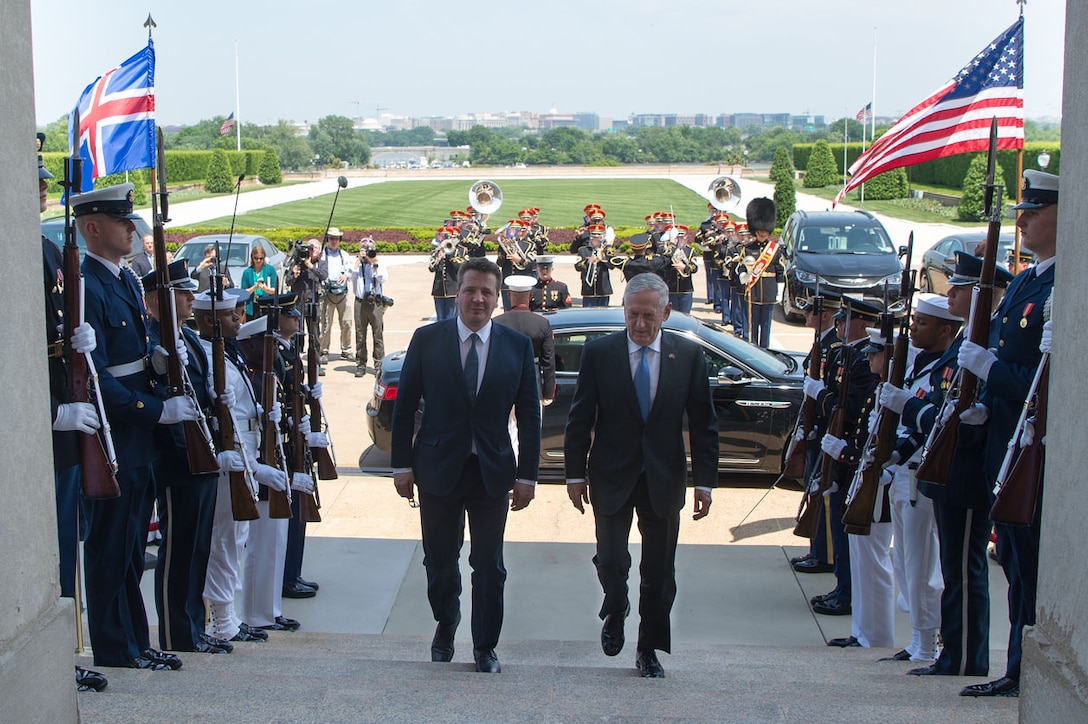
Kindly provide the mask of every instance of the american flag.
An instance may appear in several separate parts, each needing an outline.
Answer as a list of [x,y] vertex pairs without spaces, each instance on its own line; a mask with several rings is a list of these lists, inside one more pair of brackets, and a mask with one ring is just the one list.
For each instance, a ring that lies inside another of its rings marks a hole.
[[859,110],[855,117],[858,122],[865,124],[872,120],[873,116],[872,107],[872,102],[869,102],[866,106]]
[[224,121],[220,127],[219,132],[222,135],[229,133],[232,129],[235,124],[233,111]]
[[835,198],[836,205],[849,191],[875,176],[890,170],[956,154],[984,151],[988,148],[991,119],[996,116],[998,124],[998,150],[1023,148],[1023,16],[1014,24],[981,51],[952,79],[906,114],[850,166],[851,179]]
[[[85,88],[69,120],[69,149],[77,147],[86,167],[91,167],[91,173],[83,173],[83,192],[92,189],[94,179],[116,173],[153,167],[155,155],[155,103],[154,84],[155,56],[153,44],[149,38],[147,46],[115,68],[108,71]],[[78,135],[73,134],[77,109],[78,111]]]

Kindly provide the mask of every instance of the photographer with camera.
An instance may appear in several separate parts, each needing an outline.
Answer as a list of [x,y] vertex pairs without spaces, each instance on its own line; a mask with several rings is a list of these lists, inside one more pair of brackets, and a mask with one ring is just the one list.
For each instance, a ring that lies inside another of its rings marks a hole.
[[[326,260],[322,257],[321,244],[316,238],[304,241],[300,240],[294,243],[291,257],[285,271],[284,280],[288,288],[297,295],[299,308],[305,310],[307,304],[317,304],[321,299],[322,288],[329,275]],[[319,370],[319,375],[324,376],[325,371],[322,366]]]
[[[211,277],[217,261],[215,244],[208,244],[204,249],[204,256],[200,263],[190,272],[190,277],[197,282],[197,293],[208,291],[211,285]],[[224,288],[233,288],[234,284],[226,264],[222,264],[222,271],[224,278]]]
[[383,319],[385,307],[393,305],[393,299],[384,295],[384,283],[389,279],[384,265],[379,264],[373,240],[365,237],[361,242],[355,265],[350,271],[355,297],[354,310],[356,334],[356,364],[355,377],[362,377],[366,374],[368,326],[373,330],[373,356],[375,375],[380,367],[384,354]]
[[349,273],[351,262],[350,256],[339,248],[344,234],[336,227],[330,227],[327,232],[327,245],[324,251],[324,262],[327,268],[328,275],[323,285],[324,294],[321,301],[320,315],[321,323],[320,349],[321,363],[327,363],[334,315],[339,318],[341,358],[347,360],[354,359],[351,351],[351,322],[348,316],[348,303],[347,298]]

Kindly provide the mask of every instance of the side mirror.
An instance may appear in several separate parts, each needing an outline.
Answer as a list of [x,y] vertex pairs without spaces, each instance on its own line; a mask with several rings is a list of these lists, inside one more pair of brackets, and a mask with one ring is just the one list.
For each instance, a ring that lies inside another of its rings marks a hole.
[[749,384],[753,378],[745,377],[743,372],[740,368],[733,366],[727,366],[718,371],[717,380],[719,384],[728,386]]
[[902,259],[907,256],[909,250],[907,246],[903,245],[898,248],[898,257]]

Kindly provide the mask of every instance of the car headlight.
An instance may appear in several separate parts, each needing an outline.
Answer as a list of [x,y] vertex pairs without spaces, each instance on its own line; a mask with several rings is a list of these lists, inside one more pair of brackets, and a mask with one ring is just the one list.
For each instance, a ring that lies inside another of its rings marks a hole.
[[885,283],[892,287],[896,287],[902,282],[902,272],[897,272],[880,279],[879,286],[883,287]]
[[814,273],[799,269],[795,269],[795,275],[797,280],[802,283],[815,283],[816,279],[816,274]]

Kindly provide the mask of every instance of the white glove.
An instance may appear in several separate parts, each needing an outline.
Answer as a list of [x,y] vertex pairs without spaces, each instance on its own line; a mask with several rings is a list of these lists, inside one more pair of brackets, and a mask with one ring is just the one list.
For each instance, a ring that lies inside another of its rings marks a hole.
[[980,346],[969,341],[964,341],[958,353],[958,365],[962,367],[976,375],[979,379],[985,381],[992,366],[997,360],[996,354]]
[[305,414],[301,419],[298,428],[299,433],[303,435],[307,436],[311,433],[310,416]]
[[847,445],[847,442],[844,440],[829,434],[825,434],[821,441],[821,449],[834,460],[838,461]]
[[554,403],[554,398],[542,398],[541,400],[541,404],[543,407],[547,407]]
[[879,486],[887,486],[892,484],[894,480],[894,473],[887,468],[882,470],[879,482]]
[[869,414],[867,426],[867,432],[874,435],[877,431],[877,426],[879,422],[879,409],[873,409]]
[[292,474],[291,485],[292,490],[304,493],[313,493],[315,484],[312,476],[304,473],[296,472]]
[[97,343],[95,331],[88,323],[84,322],[74,329],[70,339],[71,348],[77,353],[82,354],[88,354],[92,352],[96,349]]
[[259,462],[254,469],[254,476],[259,484],[263,485],[277,491],[285,491],[287,488],[287,476],[282,470]]
[[311,386],[304,386],[305,391],[312,400],[319,400],[322,395],[322,384],[320,381]]
[[825,386],[823,381],[814,379],[806,375],[803,381],[803,389],[804,395],[816,400],[818,396]]
[[217,459],[220,470],[226,472],[242,472],[245,468],[243,458],[237,451],[231,450],[227,450],[217,453]]
[[1030,418],[1026,420],[1018,442],[1021,448],[1026,448],[1031,446],[1034,441],[1035,433],[1034,420]]
[[76,431],[90,434],[95,432],[100,426],[96,408],[91,403],[75,402],[58,405],[56,418],[53,422],[52,429],[56,431]]
[[955,405],[948,403],[941,406],[939,424],[942,426],[946,425],[953,415],[955,409]]
[[906,402],[913,397],[912,393],[886,382],[882,387],[879,397],[879,404],[897,414],[902,414],[905,407]]
[[273,404],[271,409],[267,414],[267,420],[277,426],[279,425],[282,419],[282,411],[280,403],[278,401]]
[[151,359],[152,368],[157,375],[164,375],[167,371],[167,367],[168,353],[166,349],[160,345],[155,345],[152,352]]
[[159,424],[172,424],[184,421],[196,421],[202,417],[202,413],[195,401],[186,395],[181,395],[164,400],[162,413],[158,421]]
[[233,408],[236,402],[236,396],[234,391],[230,386],[226,386],[222,395],[216,395],[213,385],[209,385],[207,392],[212,401],[219,401],[229,408]]
[[899,464],[900,462],[900,454],[898,450],[893,450],[890,454],[888,459],[883,466],[886,470]]
[[1048,353],[1051,351],[1052,341],[1052,320],[1047,320],[1044,324],[1039,348],[1041,353]]
[[983,425],[988,419],[989,415],[989,411],[987,407],[980,403],[974,403],[960,415],[961,423],[969,425]]
[[328,448],[328,440],[326,434],[322,432],[312,432],[307,435],[307,446],[310,448]]
[[799,425],[796,429],[794,436],[794,440],[799,443],[804,440],[805,434],[803,427]]

